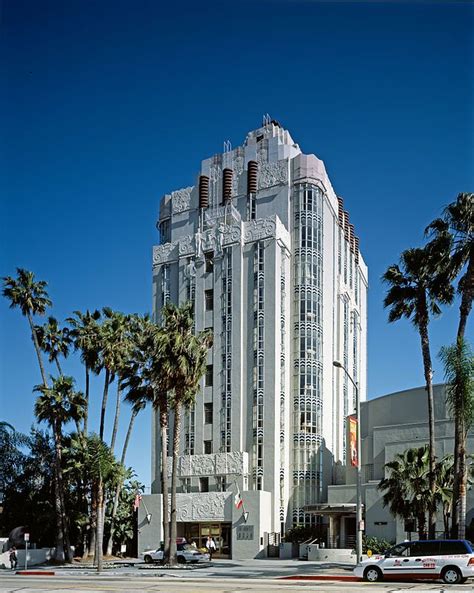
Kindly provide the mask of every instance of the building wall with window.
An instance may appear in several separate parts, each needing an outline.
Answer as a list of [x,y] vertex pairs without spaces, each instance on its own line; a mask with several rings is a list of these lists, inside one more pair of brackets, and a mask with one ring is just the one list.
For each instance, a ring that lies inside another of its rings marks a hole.
[[[361,404],[361,447],[362,496],[365,510],[365,530],[367,535],[386,538],[390,541],[401,541],[410,537],[416,538],[416,533],[407,533],[405,522],[392,516],[387,507],[383,507],[382,494],[378,489],[378,484],[386,475],[385,465],[407,449],[421,447],[429,443],[427,392],[424,386],[377,397]],[[454,452],[454,426],[446,402],[446,385],[437,383],[434,388],[435,444],[436,458],[440,460]],[[346,472],[346,484],[330,486],[328,500],[329,505],[356,504],[356,477],[355,468],[348,466]],[[466,524],[469,529],[469,537],[474,537],[474,492],[470,488],[467,498],[467,509]],[[437,537],[444,537],[443,513],[440,506],[437,516]],[[474,450],[474,429],[468,432],[466,451],[471,454]]]
[[[153,304],[155,317],[159,320],[161,307],[169,300],[174,302],[193,301],[196,332],[211,327],[215,340],[208,356],[208,367],[194,408],[187,411],[183,420],[182,459],[179,493],[198,497],[204,488],[229,498],[240,491],[244,504],[251,491],[254,508],[264,508],[266,534],[282,533],[293,525],[314,523],[314,516],[306,513],[303,507],[327,499],[327,486],[334,481],[334,463],[345,463],[345,417],[354,409],[354,389],[332,362],[340,359],[359,385],[362,400],[366,395],[367,270],[359,249],[359,241],[342,199],[336,196],[321,160],[311,154],[306,156],[279,123],[267,120],[262,127],[249,133],[243,145],[202,161],[194,185],[163,196],[158,223],[161,243],[153,250]],[[152,451],[152,493],[160,493],[160,455],[158,415],[154,419]],[[232,529],[233,549],[241,549],[236,529]],[[262,506],[253,500],[260,494],[272,502]],[[265,547],[265,536],[255,530],[252,536]],[[192,460],[200,458],[198,474],[183,468],[197,467]],[[252,530],[244,528],[239,535],[249,538]],[[255,521],[249,512],[247,527]],[[235,462],[245,453],[245,463]]]

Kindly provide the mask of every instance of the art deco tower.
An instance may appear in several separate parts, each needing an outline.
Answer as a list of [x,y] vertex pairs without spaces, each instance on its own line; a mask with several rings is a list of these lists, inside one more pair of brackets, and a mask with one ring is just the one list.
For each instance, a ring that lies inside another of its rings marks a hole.
[[[158,224],[161,244],[153,249],[154,310],[157,317],[165,301],[181,302],[189,299],[194,303],[196,331],[212,327],[215,342],[209,354],[207,372],[195,407],[186,414],[180,472],[182,500],[190,508],[204,497],[222,504],[220,522],[226,524],[225,500],[239,489],[244,500],[254,501],[261,520],[257,532],[279,532],[293,525],[312,522],[315,516],[305,513],[305,506],[326,501],[327,485],[334,482],[335,462],[345,463],[346,439],[345,417],[354,410],[354,394],[350,383],[331,364],[340,359],[359,384],[362,400],[366,395],[367,269],[359,250],[359,242],[341,198],[336,197],[322,161],[312,154],[305,156],[286,130],[267,117],[262,127],[249,133],[243,145],[202,161],[193,186],[173,192],[162,199]],[[154,438],[154,492],[159,492],[159,443]],[[232,516],[228,515],[229,547],[237,545]],[[194,523],[217,520],[203,512]],[[259,493],[266,493],[265,506],[258,505]]]

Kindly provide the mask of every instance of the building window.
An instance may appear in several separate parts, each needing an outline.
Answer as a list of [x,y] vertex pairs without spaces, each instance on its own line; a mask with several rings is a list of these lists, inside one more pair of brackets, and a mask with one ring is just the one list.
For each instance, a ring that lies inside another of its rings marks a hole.
[[191,479],[189,478],[183,478],[181,479],[182,483],[182,492],[185,493],[190,493],[191,491]]
[[213,309],[213,290],[211,289],[209,290],[205,290],[205,307],[206,311],[212,311]]
[[204,454],[211,454],[212,452],[212,441],[210,440],[205,440],[204,443]]
[[214,269],[214,254],[211,250],[211,252],[207,252],[204,254],[205,260],[205,272],[208,273],[212,273]]
[[216,478],[217,482],[217,491],[221,492],[225,492],[227,489],[227,485],[226,478],[224,477],[218,477]]
[[209,478],[207,477],[200,477],[199,480],[199,488],[200,492],[209,492]]
[[207,365],[206,369],[205,380],[205,386],[208,387],[212,387],[213,385],[213,365]]
[[170,242],[170,219],[166,219],[159,223],[160,243],[160,244],[164,244]]
[[204,406],[204,420],[205,424],[212,424],[213,420],[213,404],[211,403],[205,403]]

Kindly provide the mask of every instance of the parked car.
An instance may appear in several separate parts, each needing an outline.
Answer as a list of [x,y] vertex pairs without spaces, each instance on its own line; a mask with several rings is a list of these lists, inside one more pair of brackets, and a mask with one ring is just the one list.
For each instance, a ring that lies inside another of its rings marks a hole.
[[[208,553],[202,553],[194,547],[186,543],[177,543],[177,559],[178,563],[189,563],[208,562],[210,558]],[[143,558],[146,563],[163,562],[164,553],[163,546],[155,550],[148,550],[143,553]]]
[[354,574],[370,582],[380,581],[384,578],[425,579],[442,579],[444,583],[449,584],[465,583],[468,578],[474,578],[474,547],[472,543],[466,540],[422,540],[400,543],[391,548],[383,555],[375,555],[360,563],[354,568]]

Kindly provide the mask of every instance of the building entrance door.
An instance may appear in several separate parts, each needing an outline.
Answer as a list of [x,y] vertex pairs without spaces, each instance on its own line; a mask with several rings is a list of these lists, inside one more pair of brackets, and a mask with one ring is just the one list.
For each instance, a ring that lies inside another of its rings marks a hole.
[[205,547],[208,536],[212,537],[216,545],[216,551],[213,556],[216,558],[231,558],[231,539],[232,523],[217,522],[206,523],[184,523],[184,535],[188,542],[194,541],[199,549]]

